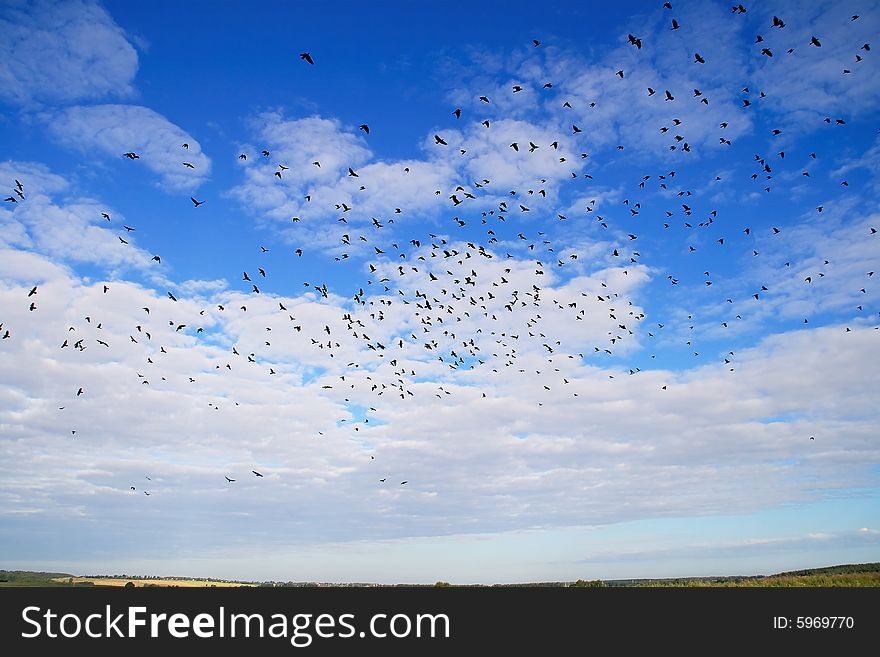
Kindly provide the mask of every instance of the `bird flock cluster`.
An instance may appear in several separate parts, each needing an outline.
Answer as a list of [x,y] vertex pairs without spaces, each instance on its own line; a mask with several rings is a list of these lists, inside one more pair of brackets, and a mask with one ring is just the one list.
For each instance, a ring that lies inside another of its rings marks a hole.
[[[325,383],[321,389],[368,392],[374,401],[373,413],[389,395],[416,403],[425,390],[419,366],[440,364],[454,380],[455,373],[482,368],[500,377],[521,375],[537,382],[539,393],[576,398],[572,383],[560,365],[566,361],[581,363],[612,356],[617,348],[637,334],[652,340],[664,327],[664,322],[651,321],[629,301],[623,306],[613,281],[562,296],[544,283],[557,270],[583,262],[585,254],[555,242],[527,220],[533,199],[547,200],[546,178],[537,178],[530,189],[495,190],[490,170],[484,176],[432,193],[448,202],[444,228],[427,231],[406,222],[407,207],[398,207],[387,218],[359,217],[357,201],[341,201],[325,211],[338,215],[334,226],[341,229],[337,255],[327,255],[328,267],[364,255],[366,279],[350,293],[339,318],[317,326],[298,320],[293,295],[273,297],[276,315],[260,343],[236,344],[212,372],[192,372],[187,383],[197,386],[202,376],[224,376],[241,367],[262,367],[269,376],[280,374],[272,355],[273,336],[283,333],[332,358],[351,353],[369,354],[374,364],[368,367],[349,360],[335,384]],[[621,264],[614,269],[626,278],[640,262],[640,223],[659,220],[664,231],[709,232],[717,248],[730,248],[733,218],[721,217],[716,209],[699,210],[698,199],[672,167],[659,173],[647,173],[631,185],[631,196],[622,201],[625,220],[597,214],[595,199],[586,204],[583,218],[555,212],[557,222],[593,221],[600,230],[624,226],[625,242],[614,243],[608,256]],[[248,313],[247,302],[235,307],[222,303],[199,309],[197,314],[178,310],[181,294],[167,289],[165,299],[138,309],[144,320],[132,326],[125,348],[140,350],[143,366],[134,380],[142,389],[166,380],[162,362],[174,352],[161,343],[171,333],[186,333],[197,339],[206,329],[200,322],[230,313]],[[655,129],[669,140],[670,159],[698,149],[688,141],[687,122],[674,116],[676,105],[691,102],[709,107],[712,98],[698,89],[687,93],[655,84],[643,92],[671,110],[671,120]],[[101,338],[102,323],[98,309],[58,339],[59,348],[82,352],[91,347],[111,353],[124,347]],[[271,280],[270,267],[261,257],[273,250],[301,259],[305,244],[296,248],[260,244],[252,269],[235,274],[250,295],[263,295]],[[559,144],[576,144],[583,129],[571,121],[570,132],[546,143],[526,139],[509,143],[508,157],[529,157],[539,150],[557,152],[556,167],[570,167]],[[571,349],[559,335],[561,327],[598,317],[608,325],[607,337],[586,350]],[[771,156],[755,154],[750,179],[769,194],[787,155],[782,149]],[[739,225],[735,232],[751,257],[761,256],[756,244],[746,241],[759,234],[785,241],[785,227]],[[317,303],[333,304],[346,295],[322,280],[302,283]],[[293,174],[266,149],[253,154],[239,153],[238,160],[271,162],[278,185]],[[797,47],[778,52],[769,36],[755,36],[755,57],[798,57]],[[541,348],[547,366],[533,371],[517,364],[525,343]],[[769,92],[753,93],[748,86],[736,85],[742,112],[750,112]],[[371,184],[354,166],[344,165],[354,198]],[[16,179],[5,202],[15,206],[27,203],[27,182]],[[846,76],[872,53],[870,43],[853,44],[853,64],[839,72]],[[42,290],[34,284],[21,301],[38,316]],[[667,209],[648,217],[644,203],[652,187]],[[722,324],[723,329],[743,317],[735,308],[749,299],[723,298],[732,310]],[[90,392],[85,382],[60,401],[59,411]],[[594,175],[572,171],[567,178],[572,185],[590,185]],[[195,211],[204,212],[220,199],[189,197]],[[440,129],[433,137],[433,149],[455,149]],[[774,283],[767,281],[751,293],[751,301],[760,303]],[[382,324],[391,315],[408,329],[390,334]],[[734,145],[725,135],[729,120],[717,123],[718,145]],[[637,53],[642,50],[646,37],[629,33],[626,41]],[[711,59],[695,51],[687,66],[712,66]],[[302,52],[298,57],[309,66],[320,67],[319,53]],[[767,32],[787,30],[789,21],[774,15]],[[826,271],[809,271],[802,283],[818,286]],[[135,226],[121,225],[120,247],[127,247]],[[483,238],[458,239],[454,233],[468,225]],[[683,28],[667,1],[668,30]],[[821,33],[801,44],[804,49],[823,49]],[[0,325],[2,341],[16,339],[16,327]],[[847,119],[829,116],[823,122],[843,131]],[[454,393],[437,381],[433,394],[442,399]],[[468,110],[449,107],[455,121],[467,121]],[[195,169],[185,158],[189,144],[179,144],[182,168]],[[564,81],[547,81],[542,89],[557,94]],[[733,350],[722,356],[726,369],[735,372]],[[740,4],[731,7],[731,21],[749,11]],[[703,282],[707,289],[717,282],[713,272],[705,270]],[[121,155],[135,166],[141,155],[130,150]],[[489,95],[478,95],[474,107],[493,104]],[[474,117],[486,132],[494,128],[489,118]],[[480,197],[505,197],[487,209]],[[575,101],[560,96],[560,108],[571,110]],[[513,256],[519,247],[534,257],[526,261]],[[874,239],[877,231],[872,228],[853,239]],[[498,320],[517,329],[491,330]],[[103,283],[103,294],[113,295],[113,281]],[[412,231],[406,241],[397,237],[402,226]],[[365,138],[372,138],[369,124],[358,126]],[[226,485],[236,483],[236,473],[224,474]],[[868,295],[869,270],[859,293]],[[523,84],[513,84],[508,93],[523,93]],[[689,338],[685,343],[695,358],[700,356]],[[116,224],[108,212],[101,217],[113,228]],[[620,68],[612,75],[623,80],[628,73]],[[679,285],[679,277],[670,273],[669,285]],[[809,152],[809,161],[823,157],[821,152]],[[783,266],[800,269],[794,257]],[[540,49],[542,42],[535,38],[529,46]],[[309,220],[293,216],[293,226]],[[642,369],[633,366],[628,374],[638,375]],[[251,470],[256,479],[265,476],[257,469]],[[781,135],[781,129],[772,129],[770,137]]]

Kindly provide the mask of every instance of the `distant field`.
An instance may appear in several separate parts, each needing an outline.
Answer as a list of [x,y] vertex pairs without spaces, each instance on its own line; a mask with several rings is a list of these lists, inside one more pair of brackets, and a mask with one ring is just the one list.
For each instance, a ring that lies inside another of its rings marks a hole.
[[111,577],[105,578],[96,578],[68,576],[64,577],[51,578],[53,582],[70,585],[90,585],[101,586],[124,587],[130,582],[136,587],[154,586],[163,587],[230,587],[253,586],[256,584],[233,582],[191,579],[139,579],[135,578],[129,579]]
[[880,563],[866,563],[862,564],[850,564],[781,573],[765,576],[749,577],[705,578],[653,580],[641,580],[633,582],[631,585],[655,587],[663,586],[710,587],[874,587],[880,587]]
[[880,572],[870,572],[868,573],[846,573],[819,575],[775,575],[766,577],[719,579],[656,580],[651,580],[637,583],[632,586],[651,587],[809,587],[880,587]]
[[64,573],[37,572],[27,571],[8,571],[0,570],[0,588],[25,587],[66,587],[75,586],[80,587],[103,586],[123,587],[130,582],[137,587],[153,586],[162,587],[225,587],[256,586],[252,583],[191,579],[101,577],[82,577]]
[[[537,582],[529,584],[497,584],[493,586],[584,587],[842,587],[871,587],[880,588],[880,563],[849,564],[781,573],[765,576],[702,577],[671,579],[581,580],[574,582]],[[100,577],[85,577],[62,573],[0,570],[0,587],[89,587],[100,586],[123,587],[129,584],[136,587],[223,587],[286,586],[370,586],[370,584],[283,582],[241,582],[198,579],[151,578],[114,576]],[[438,582],[434,586],[457,586],[444,582]],[[395,586],[414,586],[405,584],[399,584]]]

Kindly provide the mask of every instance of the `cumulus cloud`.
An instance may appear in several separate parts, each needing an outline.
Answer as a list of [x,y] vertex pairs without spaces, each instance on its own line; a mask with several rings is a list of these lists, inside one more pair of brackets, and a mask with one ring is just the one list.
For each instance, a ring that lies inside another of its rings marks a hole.
[[121,160],[125,152],[133,152],[140,158],[125,165],[144,166],[159,176],[163,184],[177,190],[194,190],[210,177],[211,161],[202,151],[199,142],[184,130],[153,110],[142,106],[109,104],[92,106],[75,106],[49,118],[49,128],[54,137],[66,146],[86,152],[96,152]]
[[[273,544],[364,538],[388,538],[608,523],[663,516],[724,514],[817,500],[871,479],[868,465],[878,457],[871,438],[877,419],[870,388],[877,332],[865,328],[846,333],[836,327],[771,336],[740,354],[736,373],[714,364],[678,372],[660,370],[631,374],[541,337],[534,309],[519,307],[510,319],[487,320],[466,298],[452,302],[472,309],[473,326],[436,323],[446,310],[425,311],[431,334],[409,340],[411,308],[399,314],[382,294],[367,295],[362,310],[308,291],[299,296],[245,295],[206,286],[176,300],[131,283],[115,282],[108,293],[37,256],[11,253],[0,259],[9,265],[0,299],[11,338],[4,340],[2,420],[12,440],[4,441],[2,508],[32,516],[111,517],[123,525],[161,514],[167,522],[182,523],[198,510],[199,521],[180,535],[185,544],[202,532],[249,533]],[[485,367],[459,362],[446,351],[471,336],[484,348]],[[42,273],[35,312],[27,310],[30,281],[8,276],[36,264]],[[141,538],[142,545],[172,553],[181,546],[161,547]],[[834,398],[815,393],[824,385],[839,391]],[[562,288],[543,292],[566,301]],[[267,494],[276,502],[270,511],[264,507]],[[424,349],[436,336],[438,349]]]
[[110,275],[129,269],[147,270],[152,258],[137,245],[137,238],[124,228],[125,215],[93,199],[76,196],[66,196],[71,192],[69,182],[43,165],[26,162],[7,161],[0,164],[0,176],[7,180],[16,180],[22,183],[23,195],[17,202],[0,209],[0,246],[8,247],[9,258],[16,254],[15,248],[31,251],[69,265],[88,263],[103,266]]
[[112,96],[125,97],[133,93],[132,81],[138,69],[138,56],[125,34],[103,7],[93,2],[79,0],[60,3],[41,0],[37,2],[5,2],[0,13],[0,30],[4,35],[0,48],[0,97],[10,104],[29,105],[35,102],[50,103],[68,102]]

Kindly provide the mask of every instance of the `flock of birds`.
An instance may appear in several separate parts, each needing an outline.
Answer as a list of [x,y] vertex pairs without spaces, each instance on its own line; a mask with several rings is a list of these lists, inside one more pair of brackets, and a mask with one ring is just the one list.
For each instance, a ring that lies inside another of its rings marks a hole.
[[[405,399],[418,396],[416,364],[435,360],[451,371],[489,367],[494,374],[517,371],[530,377],[532,371],[517,366],[520,344],[529,341],[541,347],[549,367],[537,371],[543,390],[559,396],[572,382],[561,373],[560,361],[581,362],[592,356],[613,355],[615,347],[634,335],[637,324],[647,319],[643,313],[617,303],[618,294],[603,281],[599,290],[584,290],[576,300],[559,300],[547,295],[542,282],[548,268],[562,268],[578,261],[579,252],[561,253],[543,230],[527,236],[529,223],[516,220],[531,211],[529,197],[547,199],[546,178],[539,178],[528,192],[510,190],[492,209],[480,210],[476,220],[451,217],[449,225],[452,232],[471,223],[485,228],[485,240],[460,241],[434,232],[414,235],[406,242],[384,238],[406,208],[395,208],[392,218],[358,218],[357,202],[338,202],[334,207],[343,230],[337,263],[368,252],[370,279],[353,294],[337,325],[309,326],[297,319],[282,297],[276,297],[278,322],[264,328],[267,336],[285,331],[331,357],[354,351],[375,356],[372,370],[350,361],[338,379],[350,389],[366,390],[379,402],[386,393]],[[143,351],[145,374],[136,372],[138,382],[146,387],[155,376],[165,380],[161,359],[169,353],[163,345],[154,346],[153,336],[166,331],[203,333],[197,316],[182,321],[175,313],[176,294],[168,290],[166,303],[157,308],[142,307],[144,320],[131,328],[130,343]],[[575,353],[552,334],[559,322],[579,322],[598,314],[608,318],[610,330],[606,342],[594,345],[592,354]],[[676,193],[680,207],[665,210],[661,225],[666,231],[677,214],[686,229],[709,229],[721,221],[715,209],[699,221],[692,219],[695,204],[690,190],[681,187]],[[278,373],[271,363],[271,339],[260,345],[232,346],[229,361],[216,363],[215,374],[232,371],[234,362],[264,365],[270,376]],[[487,177],[446,190],[450,212],[463,212],[469,203],[480,204],[480,195],[491,193],[492,178]],[[411,332],[378,339],[391,306],[408,306]],[[103,338],[83,336],[83,327],[70,326],[59,348],[84,351],[90,342],[111,351],[115,348]],[[682,120],[676,118],[657,129],[670,136],[669,151],[691,152]],[[632,191],[641,194],[651,179],[668,197],[677,183],[675,169],[659,174],[645,174]],[[270,282],[269,267],[263,262],[240,275],[250,294],[259,295],[261,281]],[[755,154],[752,181],[761,181],[765,192],[770,192],[774,166],[769,158]],[[639,263],[640,252],[618,244],[609,255],[620,259],[623,276],[628,274],[627,267]],[[524,262],[500,247],[511,242],[539,256],[526,273]],[[511,154],[558,148],[563,136],[548,144],[511,142]],[[331,300],[328,283],[306,282],[318,303]],[[25,184],[16,179],[6,203],[21,204],[27,200]],[[245,303],[235,310],[219,304],[200,310],[199,316],[248,311]],[[675,104],[677,91],[660,90],[648,86],[647,95]],[[503,314],[507,326],[519,322],[520,330],[482,331]],[[39,286],[30,287],[25,300],[31,312],[38,312]],[[760,35],[754,40],[761,58],[778,56]],[[623,200],[631,220],[644,211],[640,200]],[[595,214],[595,199],[585,207],[603,230],[612,220]],[[870,43],[854,46],[854,65],[869,55]],[[746,111],[758,99],[744,86],[741,111]],[[345,167],[358,192],[366,189],[354,167]],[[644,38],[629,33],[626,41],[639,52]],[[124,247],[135,228],[126,224],[118,238]],[[787,22],[774,15],[769,30],[784,30]],[[804,283],[810,285],[826,275],[821,270],[805,276]],[[282,185],[288,167],[279,162],[274,175]],[[723,134],[727,120],[718,125],[720,145],[733,145]],[[451,148],[446,138],[436,133],[433,147]],[[821,37],[814,35],[804,47],[822,49]],[[14,338],[12,329],[0,323],[2,341]],[[304,51],[298,57],[310,66],[317,66],[312,54]],[[759,302],[770,289],[764,284],[751,295]],[[694,51],[692,65],[706,66],[707,58]],[[453,393],[438,383],[435,393],[441,399]],[[710,100],[696,89],[693,98],[707,107]],[[85,323],[99,332],[103,324],[85,316]],[[89,393],[85,384],[72,393],[74,400]],[[843,127],[846,119],[827,117],[824,122]],[[651,338],[665,326],[661,323],[644,332]],[[735,16],[747,13],[742,4],[730,8]],[[130,150],[122,155],[135,162],[141,155]],[[639,239],[637,232],[627,232],[627,245]],[[734,351],[723,357],[732,372]],[[704,271],[706,288],[713,284],[711,271]],[[190,197],[195,210],[208,201]],[[671,17],[670,30],[682,29],[678,20]],[[747,238],[755,233],[748,225],[740,229]],[[451,112],[457,121],[464,115],[460,107]],[[370,136],[370,125],[363,123],[358,130]],[[784,230],[775,225],[769,234],[779,236]],[[510,93],[519,94],[524,87],[514,84]],[[668,275],[669,284],[678,285],[678,276]],[[477,103],[491,103],[489,96],[479,96]],[[269,149],[257,155],[271,162]],[[559,83],[547,82],[544,89],[559,88]],[[714,242],[724,247],[725,237],[719,235]],[[572,137],[583,131],[572,123]],[[110,294],[112,284],[103,284],[103,293]],[[525,273],[531,280],[527,287],[521,286]],[[227,485],[238,480],[224,474]],[[302,247],[290,254],[302,258]],[[254,468],[253,477],[264,478],[262,473]],[[182,167],[195,168],[191,162],[182,161]],[[620,69],[614,75],[624,79],[625,71]],[[564,157],[558,157],[558,166],[566,166]],[[480,122],[491,131],[490,119]],[[240,153],[239,160],[248,160],[248,153]],[[631,375],[642,371],[637,367],[628,370]],[[781,163],[786,154],[781,150],[777,155]],[[197,385],[197,372],[188,381]],[[161,255],[154,255],[151,260],[161,263]],[[542,44],[536,39],[531,44],[536,49]],[[261,255],[271,250],[260,245]],[[571,181],[581,177],[571,171]],[[557,213],[559,222],[569,218]],[[112,224],[109,213],[101,216]],[[293,224],[305,221],[293,216]],[[878,231],[871,227],[868,239]],[[571,109],[567,99],[561,107]]]

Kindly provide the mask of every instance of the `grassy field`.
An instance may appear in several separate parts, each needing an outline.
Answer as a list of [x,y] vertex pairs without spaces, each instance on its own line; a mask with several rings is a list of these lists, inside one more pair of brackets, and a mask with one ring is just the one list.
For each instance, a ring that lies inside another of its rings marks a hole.
[[59,586],[68,586],[68,584],[56,581],[56,578],[71,577],[63,573],[27,571],[10,571],[0,570],[0,587],[23,587],[46,586],[58,587]]
[[650,580],[627,580],[607,583],[612,586],[673,587],[846,587],[880,587],[880,563],[866,563],[864,564],[850,564],[781,573],[765,576],[666,579]]
[[880,572],[869,572],[867,573],[848,573],[821,575],[800,575],[796,576],[782,575],[775,575],[763,577],[752,577],[721,579],[651,580],[632,585],[635,586],[654,587],[789,587],[880,587]]

